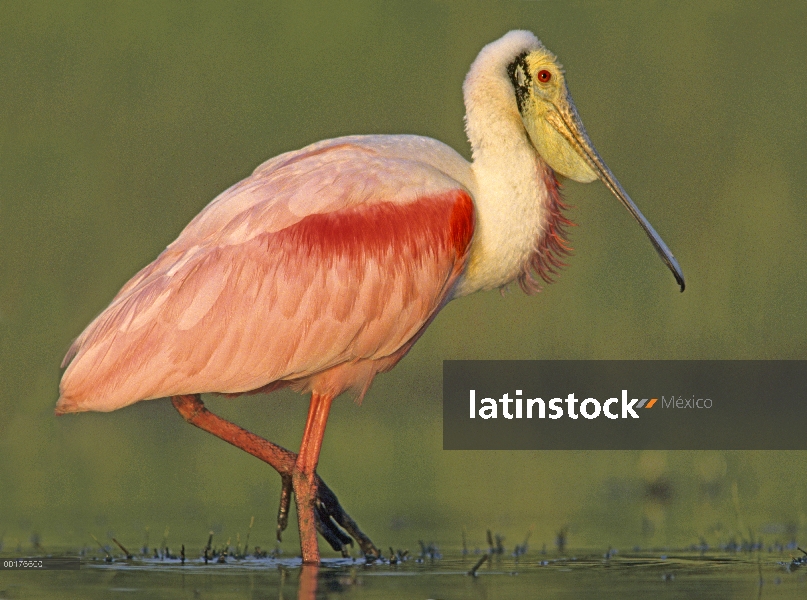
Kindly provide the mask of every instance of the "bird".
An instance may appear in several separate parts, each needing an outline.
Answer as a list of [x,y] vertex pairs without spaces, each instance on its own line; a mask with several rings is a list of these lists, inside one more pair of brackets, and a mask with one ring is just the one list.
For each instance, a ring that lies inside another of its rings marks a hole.
[[[56,414],[116,410],[139,401],[168,397],[185,420],[264,460],[280,473],[282,484],[277,530],[278,538],[286,527],[292,495],[296,503],[302,562],[315,565],[320,561],[317,533],[344,556],[354,538],[367,558],[380,553],[316,472],[331,402],[346,391],[360,402],[377,374],[395,367],[449,301],[480,291],[502,289],[514,281],[530,295],[555,278],[568,252],[566,207],[559,188],[564,177],[581,183],[600,179],[636,219],[683,291],[686,283],[676,259],[597,153],[580,119],[558,59],[530,31],[516,30],[483,47],[464,80],[465,126],[473,161],[435,139],[413,135],[358,135],[325,140],[272,158],[211,201],[155,260],[137,273],[74,341],[65,355]],[[237,395],[272,392],[283,387],[310,395],[309,411],[298,453],[282,448],[210,412],[201,401],[201,393]]]

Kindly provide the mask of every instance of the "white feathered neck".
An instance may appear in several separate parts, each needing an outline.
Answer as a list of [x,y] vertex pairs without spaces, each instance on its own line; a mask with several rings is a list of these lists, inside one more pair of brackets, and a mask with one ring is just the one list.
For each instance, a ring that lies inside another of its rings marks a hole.
[[472,65],[463,85],[466,113],[466,131],[471,144],[476,187],[474,198],[477,210],[477,220],[468,266],[455,295],[462,296],[476,291],[501,287],[516,279],[528,293],[539,288],[531,269],[544,277],[547,263],[540,253],[551,255],[556,248],[546,248],[548,234],[564,226],[554,173],[539,156],[530,142],[517,107],[514,88],[506,69],[519,55],[544,47],[535,35],[527,31],[513,31],[484,47]]

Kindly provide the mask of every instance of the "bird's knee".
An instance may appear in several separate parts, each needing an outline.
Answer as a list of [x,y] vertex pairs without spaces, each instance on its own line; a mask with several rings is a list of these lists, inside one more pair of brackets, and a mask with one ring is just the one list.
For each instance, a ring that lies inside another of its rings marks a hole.
[[185,420],[192,423],[195,418],[202,412],[206,410],[204,404],[198,395],[183,395],[181,396],[174,396],[170,399],[174,407]]

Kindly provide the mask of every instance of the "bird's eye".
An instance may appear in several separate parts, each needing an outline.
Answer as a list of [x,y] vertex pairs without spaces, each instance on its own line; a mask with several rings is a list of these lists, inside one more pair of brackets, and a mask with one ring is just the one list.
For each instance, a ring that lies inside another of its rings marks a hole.
[[545,70],[540,70],[537,75],[538,80],[542,83],[546,83],[550,81],[552,77],[552,75],[549,71],[544,69]]

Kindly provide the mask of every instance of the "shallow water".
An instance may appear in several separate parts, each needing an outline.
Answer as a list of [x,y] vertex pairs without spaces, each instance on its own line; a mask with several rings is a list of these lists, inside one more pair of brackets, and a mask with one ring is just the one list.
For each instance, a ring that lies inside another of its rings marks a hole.
[[646,552],[611,556],[595,553],[561,556],[529,554],[517,561],[513,556],[493,557],[479,568],[474,577],[468,573],[481,556],[458,554],[436,560],[415,558],[396,564],[335,559],[326,560],[321,567],[301,567],[299,559],[252,558],[205,564],[201,557],[185,561],[143,558],[119,559],[107,564],[101,556],[83,557],[80,571],[2,572],[0,598],[32,598],[50,596],[58,592],[61,597],[97,598],[146,596],[156,598],[445,598],[623,598],[628,596],[663,598],[802,598],[807,591],[807,566],[793,565],[791,553],[767,552],[735,554],[704,555],[687,552],[675,553]]

